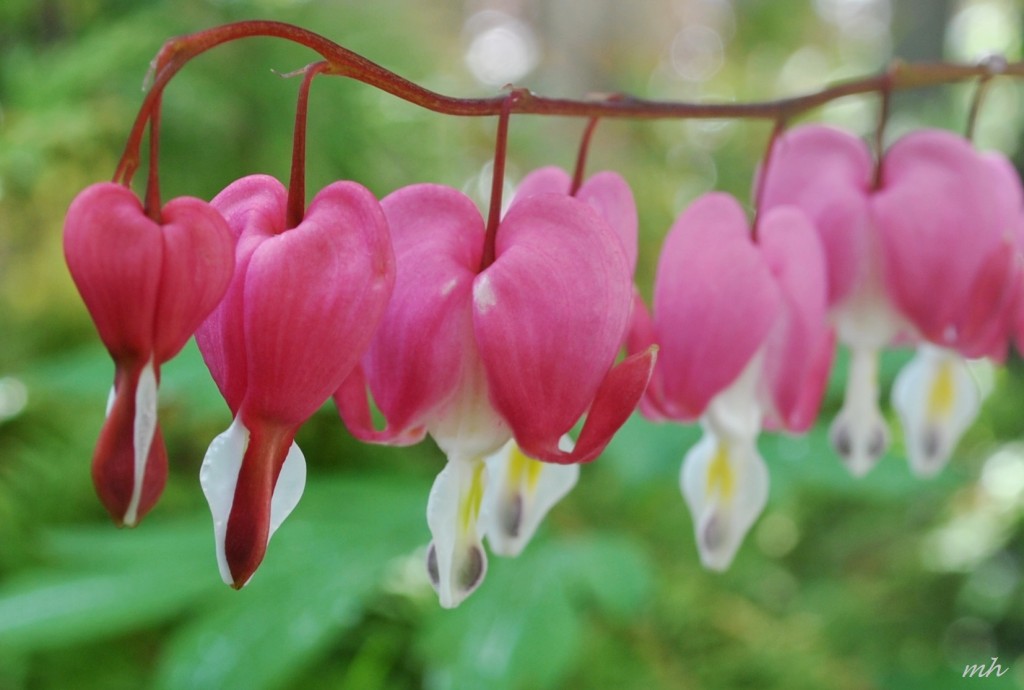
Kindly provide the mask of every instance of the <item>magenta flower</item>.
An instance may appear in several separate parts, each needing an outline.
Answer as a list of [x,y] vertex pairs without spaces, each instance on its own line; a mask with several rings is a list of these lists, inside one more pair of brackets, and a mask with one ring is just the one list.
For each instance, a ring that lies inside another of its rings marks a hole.
[[[513,439],[496,452],[486,458],[487,487],[483,495],[481,514],[488,543],[492,552],[505,556],[516,556],[526,547],[544,517],[577,483],[580,473],[579,465],[541,462],[525,455]],[[572,196],[588,204],[604,218],[619,237],[626,255],[630,275],[634,273],[637,257],[638,216],[632,192],[627,182],[616,172],[602,171],[588,178]],[[519,200],[540,194],[570,195],[573,182],[569,174],[560,168],[551,166],[532,171],[518,184],[514,199]],[[559,444],[563,450],[571,451],[575,443],[565,434]]]
[[871,204],[884,249],[886,285],[895,305],[910,320],[923,343],[914,359],[902,369],[893,387],[892,401],[904,428],[907,453],[913,471],[928,477],[943,468],[962,433],[969,427],[980,407],[980,395],[962,358],[987,356],[1000,361],[1005,355],[1012,326],[1011,316],[1019,285],[1020,252],[1016,237],[1021,220],[1022,192],[1018,174],[1003,156],[977,154],[966,140],[944,132],[922,132],[899,140],[885,156],[882,185]]
[[116,367],[114,383],[92,465],[93,482],[102,502],[117,524],[133,526],[155,505],[167,479],[167,457],[157,418],[157,392],[162,364],[176,355],[225,293],[233,268],[232,235],[220,214],[200,199],[184,197],[171,200],[161,211],[162,223],[149,219],[135,195],[127,187],[109,182],[88,186],[71,204],[64,225],[64,252],[70,272]]
[[213,515],[218,562],[223,580],[237,588],[245,584],[261,562],[272,534],[297,504],[305,483],[305,461],[293,438],[303,422],[330,397],[362,356],[385,308],[394,282],[394,263],[386,221],[379,204],[368,190],[352,182],[337,182],[319,191],[296,228],[286,228],[287,191],[276,179],[257,175],[236,181],[212,200],[235,234],[237,269],[222,303],[195,333],[201,352],[234,417],[231,427],[211,443],[201,470],[201,482]]
[[888,445],[888,430],[878,406],[877,361],[879,351],[893,341],[896,335],[907,328],[887,297],[883,279],[880,241],[873,229],[869,205],[874,165],[870,153],[862,140],[834,128],[812,125],[789,130],[775,142],[769,168],[760,174],[765,175],[761,203],[764,210],[783,204],[796,204],[812,219],[819,234],[827,261],[829,285],[828,302],[839,340],[850,348],[849,373],[844,404],[831,429],[832,443],[852,473],[862,475],[876,463]]
[[[485,236],[483,220],[471,201],[455,189],[423,184],[400,189],[381,201],[392,230],[398,273],[394,295],[362,365],[335,396],[339,409],[351,432],[361,439],[389,443],[415,443],[429,432],[449,460],[431,491],[426,515],[434,539],[428,551],[428,572],[444,607],[456,606],[478,586],[487,569],[478,526],[486,478],[483,459],[513,437],[526,456],[553,463],[584,463],[597,457],[637,403],[649,376],[655,353],[647,351],[612,367],[629,316],[631,285],[628,260],[618,236],[590,205],[562,194],[535,194],[514,201],[497,230],[494,263],[481,268]],[[587,417],[573,451],[560,450],[558,442],[585,412]],[[373,428],[366,397],[367,384],[388,424],[382,432]]]
[[680,216],[666,238],[656,274],[653,317],[638,302],[629,344],[631,350],[653,341],[660,345],[659,358],[640,409],[653,419],[683,421],[701,420],[705,436],[685,457],[681,474],[681,489],[693,515],[698,548],[704,566],[721,571],[729,566],[744,536],[763,509],[768,495],[768,473],[755,444],[763,421],[791,431],[805,431],[813,422],[826,382],[833,342],[826,325],[826,281],[823,252],[811,223],[796,207],[780,207],[762,215],[756,244],[741,206],[731,197],[717,192],[699,198]]
[[633,351],[652,341],[659,344],[659,359],[642,404],[651,418],[681,421],[695,421],[705,412],[712,399],[735,381],[756,356],[763,351],[764,409],[775,425],[793,431],[805,431],[813,422],[824,384],[829,338],[823,322],[824,305],[822,251],[807,218],[795,208],[764,214],[757,244],[753,239],[743,210],[734,199],[720,192],[702,196],[677,220],[664,242],[655,283],[653,320],[640,302],[634,319],[630,347]]
[[965,139],[944,131],[921,131],[902,138],[885,154],[880,187],[870,201],[884,256],[883,274],[888,294],[921,338],[969,357],[989,356],[1000,359],[1005,355],[1009,325],[1003,315],[1015,292],[1016,233],[1020,220],[1022,199],[1021,182],[1009,162],[997,154],[980,155]]
[[851,360],[845,402],[831,429],[833,443],[854,474],[861,475],[873,467],[888,445],[888,431],[878,407],[877,360],[879,350],[895,342],[930,342],[943,352],[923,354],[906,372],[910,382],[895,386],[893,403],[904,422],[911,466],[922,475],[941,469],[960,434],[977,412],[977,396],[961,358],[984,356],[1000,358],[1006,350],[1019,261],[1014,234],[1020,218],[1020,181],[1001,156],[977,154],[966,140],[944,131],[921,131],[902,138],[885,154],[878,189],[874,188],[872,159],[864,143],[851,135],[821,125],[794,129],[778,139],[765,180],[762,208],[795,203],[813,219],[825,249],[830,276],[829,307],[840,340],[850,348]]

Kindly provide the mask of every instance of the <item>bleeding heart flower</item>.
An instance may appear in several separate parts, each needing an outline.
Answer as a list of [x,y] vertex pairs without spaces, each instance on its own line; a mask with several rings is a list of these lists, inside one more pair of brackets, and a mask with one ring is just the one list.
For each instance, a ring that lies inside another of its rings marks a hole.
[[276,179],[258,175],[236,181],[213,199],[237,238],[237,269],[223,302],[195,333],[201,352],[234,417],[231,427],[212,442],[201,469],[201,482],[213,515],[218,562],[223,580],[237,588],[245,584],[261,562],[272,534],[297,504],[305,483],[305,461],[293,438],[301,425],[331,396],[362,356],[385,308],[394,282],[394,260],[389,241],[387,222],[376,199],[368,190],[352,182],[336,182],[319,191],[298,226],[286,228],[287,191]]
[[[486,479],[483,459],[513,438],[526,455],[549,463],[576,463],[594,460],[632,411],[650,375],[655,352],[645,352],[612,367],[629,315],[631,286],[627,257],[618,236],[590,205],[562,194],[533,194],[513,202],[497,230],[494,263],[481,268],[485,236],[483,220],[473,203],[459,191],[435,185],[417,185],[398,190],[381,201],[392,230],[398,273],[394,295],[365,359],[334,398],[351,433],[364,440],[400,444],[415,443],[429,432],[449,460],[432,489],[426,514],[434,539],[428,551],[428,573],[444,607],[456,606],[478,586],[487,569],[478,526]],[[588,415],[573,451],[560,449],[559,441],[584,413]],[[388,425],[382,432],[373,428],[366,397],[367,384]]]
[[147,216],[135,195],[123,185],[103,183],[89,186],[71,203],[64,225],[64,252],[70,272],[116,367],[114,383],[92,465],[93,481],[101,501],[117,523],[133,526],[156,504],[167,477],[167,456],[157,420],[157,394],[161,365],[179,352],[202,320],[213,310],[230,282],[234,263],[232,235],[221,215],[203,200],[186,197],[174,199],[163,207],[159,224]]
[[747,531],[764,507],[768,493],[768,474],[755,443],[765,417],[770,424],[795,432],[804,431],[813,423],[826,383],[834,341],[826,326],[826,276],[822,249],[809,219],[796,207],[779,207],[763,214],[756,244],[741,206],[730,196],[714,192],[698,199],[678,219],[664,242],[655,282],[653,319],[640,301],[636,306],[628,347],[632,350],[654,341],[662,349],[641,409],[653,419],[685,421],[701,418],[705,436],[684,458],[680,486],[693,515],[699,552],[706,567],[719,570],[727,568]]
[[[895,306],[910,321],[921,338],[971,357],[986,356],[1000,358],[1005,354],[1009,325],[1003,316],[1017,286],[1012,276],[1017,267],[1015,238],[1021,215],[1022,195],[1020,179],[1008,161],[995,154],[981,155],[963,138],[944,131],[929,130],[910,134],[894,144],[884,157],[880,187],[871,199],[872,216],[883,246],[885,287]],[[994,334],[988,327],[999,326]]]
[[654,290],[654,316],[651,322],[642,303],[636,305],[633,329],[649,331],[630,345],[634,349],[655,341],[659,346],[659,358],[642,408],[654,418],[690,421],[698,419],[712,398],[737,377],[764,342],[779,313],[782,301],[770,272],[758,248],[752,242],[745,215],[735,200],[723,193],[706,195],[690,206],[676,222],[666,238],[660,256]]
[[[580,470],[577,464],[563,465],[541,462],[525,455],[512,439],[486,460],[488,484],[484,493],[481,516],[489,545],[494,553],[505,556],[515,556],[522,552],[544,517],[556,503],[568,493],[578,480]],[[638,219],[634,198],[627,182],[615,172],[603,171],[588,178],[572,196],[588,204],[604,218],[619,237],[632,276],[637,260]],[[564,170],[553,166],[538,169],[525,176],[518,186],[512,203],[539,194],[571,195],[572,179]],[[560,449],[571,451],[574,445],[568,435],[561,438]]]
[[697,200],[677,221],[664,242],[655,283],[653,320],[641,301],[635,308],[629,347],[633,352],[653,342],[660,346],[660,355],[642,405],[649,418],[691,421],[700,417],[714,397],[736,380],[758,352],[764,349],[765,409],[777,425],[792,431],[805,431],[814,420],[828,370],[830,335],[824,325],[824,274],[822,250],[806,217],[795,207],[764,214],[757,244],[753,241],[742,207],[728,195],[713,192]]
[[912,470],[920,476],[932,476],[944,467],[963,432],[970,426],[980,409],[981,397],[963,358],[986,356],[1000,361],[1005,357],[1020,280],[1020,249],[1018,243],[1024,197],[1017,172],[1005,158],[996,154],[977,154],[967,141],[948,133],[930,131],[908,136],[896,143],[885,156],[881,189],[872,200],[876,222],[885,247],[887,287],[896,306],[907,316],[926,343],[919,347],[917,356],[898,374],[891,398],[903,426],[907,453]]
[[[1004,356],[1019,280],[1020,257],[1015,236],[1021,217],[1020,180],[1002,156],[978,154],[966,140],[945,131],[916,132],[895,143],[885,155],[878,189],[874,189],[872,160],[865,144],[851,135],[827,127],[809,126],[794,129],[778,139],[764,181],[762,209],[782,204],[796,204],[814,220],[826,252],[830,278],[829,305],[840,340],[848,345],[851,355],[845,402],[831,429],[832,442],[854,475],[864,474],[878,461],[888,445],[888,430],[878,407],[877,352],[894,342],[924,340],[962,356]],[[920,410],[900,413],[915,440],[908,443],[912,467],[927,474],[943,465],[961,432],[943,434],[942,443],[924,442],[936,430],[918,428],[913,421],[928,417]],[[923,398],[900,387],[898,410]],[[978,397],[975,391],[961,393],[957,390],[966,402]],[[933,379],[916,373],[910,378],[923,383]],[[920,456],[928,449],[942,452],[938,457]],[[928,354],[922,361],[937,361]]]
[[780,205],[797,205],[812,220],[821,240],[828,268],[828,306],[840,340],[850,348],[850,367],[844,403],[831,428],[832,443],[853,474],[865,474],[881,456],[888,444],[888,430],[878,406],[877,353],[907,327],[886,296],[882,272],[880,241],[871,221],[869,206],[873,172],[872,157],[863,141],[838,129],[816,125],[793,128],[776,139],[768,168],[764,172],[760,209],[765,211]]

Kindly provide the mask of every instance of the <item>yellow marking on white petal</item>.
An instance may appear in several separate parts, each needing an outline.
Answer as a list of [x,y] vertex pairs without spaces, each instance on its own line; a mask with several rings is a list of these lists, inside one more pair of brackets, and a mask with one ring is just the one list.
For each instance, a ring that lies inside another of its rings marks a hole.
[[517,445],[513,444],[510,453],[508,468],[509,487],[521,487],[525,478],[525,489],[531,493],[535,491],[543,468],[543,463],[526,456]]
[[473,469],[473,474],[469,489],[462,497],[460,508],[460,522],[463,533],[475,525],[479,515],[484,492],[484,474],[485,464],[481,461],[475,461]]
[[531,493],[535,491],[540,478],[541,472],[544,467],[543,463],[539,461],[531,459],[528,459],[527,470],[527,488]]
[[704,432],[699,442],[686,453],[680,477],[680,487],[694,521],[695,534],[702,564],[711,570],[722,571],[729,567],[746,534],[764,508],[767,499],[769,479],[767,469],[758,453],[755,439],[718,438],[710,424],[702,423]]
[[510,452],[507,470],[508,480],[509,486],[518,486],[524,473],[528,459],[522,452],[517,444],[513,443]]
[[929,421],[938,423],[948,420],[953,410],[956,397],[956,385],[953,361],[949,358],[943,358],[938,367],[929,395],[927,405],[927,417]]
[[708,466],[707,477],[707,492],[709,496],[717,491],[723,500],[727,501],[731,499],[735,488],[735,476],[729,462],[729,455],[727,445],[717,442],[714,454]]

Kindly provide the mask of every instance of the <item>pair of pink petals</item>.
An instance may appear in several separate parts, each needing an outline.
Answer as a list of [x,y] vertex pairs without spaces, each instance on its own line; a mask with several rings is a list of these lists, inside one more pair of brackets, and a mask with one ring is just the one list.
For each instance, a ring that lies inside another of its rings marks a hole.
[[659,358],[641,408],[649,418],[691,421],[702,416],[712,399],[733,383],[758,353],[763,353],[760,393],[769,422],[792,431],[804,431],[813,423],[826,382],[833,342],[825,323],[825,267],[821,247],[811,222],[796,208],[778,208],[762,215],[755,243],[744,211],[731,196],[715,192],[699,198],[678,218],[665,241],[657,269],[652,316],[640,301],[636,307],[629,346],[632,351],[653,342],[660,346]]
[[829,306],[840,307],[878,270],[885,297],[910,326],[914,336],[957,351],[967,357],[990,356],[998,359],[1004,357],[1019,280],[1019,235],[1022,218],[1021,181],[1008,161],[999,154],[979,154],[966,139],[945,131],[923,130],[904,136],[885,153],[878,188],[873,187],[874,164],[866,143],[850,134],[828,127],[813,125],[794,129],[778,139],[765,180],[762,207],[768,209],[781,204],[796,204],[811,217],[820,234],[829,270]]
[[[628,324],[636,249],[636,215],[628,185],[616,174],[595,175],[572,198],[567,174],[549,167],[527,176],[497,230],[494,263],[481,267],[486,232],[481,216],[472,201],[456,190],[435,185],[418,185],[399,190],[382,201],[393,234],[398,272],[394,295],[365,360],[334,398],[351,433],[364,440],[400,444],[417,442],[428,432],[449,458],[428,499],[427,519],[433,538],[427,554],[427,571],[444,607],[455,607],[477,588],[488,570],[481,529],[500,553],[513,554],[521,550],[544,514],[571,488],[576,476],[568,467],[544,468],[540,462],[571,464],[595,459],[635,407],[647,383],[654,360],[653,348],[613,366]],[[367,401],[367,385],[386,420],[386,429],[374,429]],[[565,435],[585,413],[586,418],[575,445]]]
[[843,407],[832,426],[833,443],[854,474],[863,474],[873,467],[888,445],[888,430],[878,407],[877,352],[897,342],[920,342],[923,353],[900,376],[894,389],[894,404],[903,419],[911,465],[918,474],[929,475],[941,468],[960,434],[977,410],[977,394],[957,357],[1004,357],[1011,333],[1020,321],[1022,197],[1020,178],[1003,155],[977,153],[968,141],[947,131],[924,130],[902,137],[885,153],[876,185],[874,161],[865,142],[849,134],[825,126],[814,125],[794,129],[778,139],[764,178],[762,208],[796,204],[813,219],[825,249],[830,280],[829,307],[841,341],[851,348],[850,373]]
[[826,277],[823,251],[810,220],[796,207],[779,207],[761,215],[755,239],[743,209],[733,197],[718,192],[699,197],[676,221],[665,240],[655,280],[653,316],[638,299],[628,345],[633,350],[654,341],[660,346],[659,359],[640,409],[655,420],[701,421],[704,433],[699,443],[687,452],[680,475],[680,488],[692,515],[701,563],[713,570],[726,570],[766,503],[769,490],[768,471],[755,446],[763,422],[795,432],[805,431],[813,424],[827,379],[834,343],[826,322]]
[[161,365],[178,353],[204,318],[213,310],[229,284],[234,264],[232,235],[220,213],[199,199],[184,197],[172,200],[161,210],[161,224],[146,216],[138,199],[127,187],[108,182],[87,187],[72,203],[65,218],[64,252],[72,277],[115,364],[115,383],[93,460],[93,480],[101,501],[118,524],[134,525],[153,507],[162,491],[167,476],[167,457],[157,419],[157,391]]
[[214,517],[219,563],[223,579],[237,588],[245,584],[262,561],[270,536],[296,504],[305,482],[304,460],[293,439],[300,426],[335,392],[362,356],[388,302],[394,282],[395,266],[386,220],[377,200],[368,190],[352,182],[335,182],[317,193],[298,226],[286,228],[287,191],[272,177],[256,175],[234,182],[212,201],[235,235],[236,270],[222,302],[196,332],[197,342],[213,377],[235,417],[232,427],[211,444],[200,477]]
[[872,200],[872,214],[883,242],[885,282],[897,308],[907,316],[923,339],[960,352],[965,357],[987,356],[1000,360],[1005,356],[1011,324],[1010,309],[1017,291],[1019,266],[1018,228],[1021,222],[1022,198],[1020,178],[1007,160],[999,154],[980,154],[962,137],[939,131],[924,131],[902,138],[884,155],[881,188]]
[[[467,197],[453,188],[423,184],[400,189],[381,201],[391,228],[398,270],[394,294],[363,364],[335,396],[342,416],[354,436],[369,441],[404,444],[417,442],[430,430],[444,450],[444,435],[465,454],[478,456],[493,452],[512,436],[528,456],[548,462],[567,463],[593,461],[632,411],[645,386],[655,355],[647,351],[612,367],[630,314],[631,286],[630,262],[620,238],[588,203],[564,194],[540,193],[517,197],[498,227],[494,264],[480,270],[485,234],[481,214]],[[447,433],[444,420],[461,417],[468,388],[475,411],[486,406],[494,413]],[[573,452],[559,449],[559,438],[590,410]],[[382,432],[373,428],[366,397],[367,384],[388,425]]]

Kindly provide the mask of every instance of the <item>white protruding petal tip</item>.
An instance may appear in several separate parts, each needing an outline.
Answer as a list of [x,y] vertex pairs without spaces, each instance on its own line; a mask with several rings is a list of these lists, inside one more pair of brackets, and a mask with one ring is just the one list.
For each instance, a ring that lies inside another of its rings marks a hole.
[[227,430],[213,439],[207,451],[200,469],[200,484],[210,508],[213,520],[216,554],[219,571],[223,581],[230,586],[234,583],[225,554],[225,541],[228,521],[233,503],[235,490],[245,451],[249,441],[249,432],[236,416]]
[[943,469],[960,438],[973,421],[980,407],[981,397],[964,359],[952,351],[927,345],[920,347],[914,357],[899,373],[893,386],[892,403],[900,418],[911,471],[921,477],[931,477]]
[[105,417],[109,417],[114,405],[116,398],[116,387],[112,385],[108,395],[105,411]]
[[724,571],[730,566],[745,536],[763,510],[767,502],[769,483],[767,468],[757,451],[754,441],[746,439],[719,439],[707,425],[703,437],[685,456],[680,478],[681,489],[694,520],[696,541],[702,564],[709,570]]
[[[131,527],[138,523],[138,509],[140,504],[147,464],[157,425],[157,408],[158,388],[152,358],[143,368],[140,374],[136,390],[135,409],[135,416],[133,424],[133,443],[134,457],[132,494],[123,519],[123,525]],[[108,414],[114,400],[113,395],[108,402]]]
[[297,505],[303,493],[306,479],[306,464],[303,453],[297,444],[293,442],[290,448],[277,479],[271,501],[271,512],[268,539],[268,543],[278,528],[291,513]]
[[[213,520],[216,554],[220,574],[224,583],[234,586],[234,580],[225,555],[225,543],[227,528],[243,458],[249,443],[250,433],[237,416],[228,429],[216,437],[211,443],[204,458],[200,471],[200,483],[210,508]],[[275,532],[296,506],[303,492],[306,478],[306,465],[304,457],[298,446],[292,442],[272,493],[268,539],[268,543]]]
[[853,477],[863,477],[877,464],[889,446],[889,431],[884,419],[877,409],[871,414],[855,414],[844,407],[830,426],[829,435],[831,444]]
[[878,350],[870,348],[851,348],[849,369],[843,406],[831,425],[829,433],[831,444],[851,474],[856,477],[863,477],[877,464],[889,446],[889,430],[878,406]]
[[[519,555],[531,539],[544,517],[577,483],[580,471],[578,464],[564,465],[540,462],[526,456],[513,441],[509,441],[503,448],[487,459],[488,471],[488,486],[484,496],[483,518],[485,522],[488,542],[493,552],[499,555],[513,557]],[[566,435],[560,439],[559,446],[562,451],[571,452],[574,445],[571,438]]]
[[699,518],[696,525],[696,537],[702,565],[706,568],[718,572],[723,572],[728,569],[738,550],[743,535],[733,544],[732,535],[733,531],[729,515],[711,506]]
[[474,591],[484,579],[487,568],[487,558],[477,529],[486,478],[485,466],[481,459],[451,458],[435,480],[428,499],[427,520],[433,539],[428,548],[426,567],[431,583],[438,595],[442,608],[455,608]]

